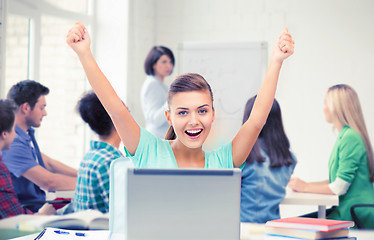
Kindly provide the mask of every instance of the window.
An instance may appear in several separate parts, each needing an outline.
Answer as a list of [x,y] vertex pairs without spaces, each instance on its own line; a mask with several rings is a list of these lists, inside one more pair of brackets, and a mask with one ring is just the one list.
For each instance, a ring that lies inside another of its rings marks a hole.
[[65,43],[66,34],[76,20],[82,20],[92,28],[92,18],[88,13],[91,0],[42,0],[36,1],[10,0],[6,2],[5,61],[5,80],[1,83],[3,96],[5,96],[10,87],[19,81],[27,79],[38,81],[50,89],[50,94],[46,97],[48,114],[43,120],[41,127],[37,130],[38,142],[42,152],[53,158],[71,166],[77,168],[86,150],[87,145],[85,125],[76,111],[76,103],[88,87],[82,68],[75,54]]
[[6,90],[10,88],[14,83],[20,80],[27,79],[29,71],[28,59],[29,53],[29,18],[21,16],[13,15],[9,15],[7,19],[6,39],[5,54],[6,61],[5,70],[6,70],[5,87]]
[[86,0],[76,0],[78,1],[72,0],[45,0],[45,2],[50,4],[54,5],[59,8],[70,11],[85,14],[87,13],[88,7],[89,2]]

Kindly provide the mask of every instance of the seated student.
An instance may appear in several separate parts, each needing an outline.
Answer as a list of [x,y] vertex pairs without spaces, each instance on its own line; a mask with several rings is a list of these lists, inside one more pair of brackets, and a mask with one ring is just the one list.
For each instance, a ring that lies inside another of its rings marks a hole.
[[[261,131],[258,138],[251,151],[242,170],[241,195],[241,222],[247,222],[264,223],[268,221],[280,218],[279,205],[283,199],[285,194],[285,189],[296,164],[295,158],[290,151],[290,145],[287,137],[284,131],[282,120],[280,106],[275,98],[265,125]],[[249,99],[246,104],[242,123],[246,122],[250,115],[256,98],[256,96]]]
[[[16,192],[21,203],[45,201],[45,193],[42,189],[49,191],[60,190],[74,190],[76,183],[77,170],[55,160],[40,152],[39,148],[34,135],[34,128],[40,127],[43,117],[47,115],[46,108],[46,101],[45,97],[49,92],[48,88],[37,82],[29,80],[25,80],[18,83],[11,87],[8,94],[8,98],[14,101],[18,108],[16,112],[15,119],[16,126],[15,127],[16,136],[9,150],[3,151],[3,159],[4,163],[11,173],[12,180]],[[30,208],[34,213],[40,208],[42,204],[36,204]]]
[[[329,180],[318,182],[305,182],[297,178],[292,178],[287,186],[298,192],[309,192],[339,195],[339,206],[328,210],[327,214],[327,218],[341,220],[352,220],[350,209],[352,205],[359,204],[374,204],[374,191],[373,187],[374,177],[374,159],[372,147],[370,142],[360,104],[358,96],[354,89],[347,85],[343,84],[339,84],[329,88],[325,98],[324,114],[327,122],[332,124],[339,133],[331,154],[328,165],[329,169]],[[365,228],[374,228],[374,209],[363,208],[357,211],[358,218],[363,222]]]
[[99,135],[99,141],[91,141],[90,145],[91,149],[86,153],[78,171],[78,176],[76,189],[73,203],[75,211],[90,209],[97,209],[104,213],[109,212],[109,182],[110,164],[115,159],[123,156],[121,152],[118,150],[121,140],[109,116],[97,97],[95,93],[91,92],[86,94],[78,103],[78,110],[83,120],[87,123],[93,131]]
[[[16,193],[14,190],[12,182],[9,171],[1,160],[1,153],[0,155],[0,219],[1,219],[21,214],[33,214],[30,210],[22,207],[18,200]],[[14,113],[16,108],[13,103],[9,100],[0,100],[0,151],[4,150],[9,149],[11,144],[13,140],[16,135],[14,128],[15,128],[15,118]],[[48,215],[56,213],[53,206],[47,203],[38,210],[38,214]]]

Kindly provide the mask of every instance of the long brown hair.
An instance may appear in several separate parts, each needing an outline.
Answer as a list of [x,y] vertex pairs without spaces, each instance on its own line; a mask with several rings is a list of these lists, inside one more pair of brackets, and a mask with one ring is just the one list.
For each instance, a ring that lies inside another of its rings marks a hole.
[[369,168],[370,176],[370,181],[374,183],[374,160],[373,151],[367,130],[362,111],[358,96],[353,88],[345,84],[338,84],[340,85],[335,85],[329,88],[327,94],[327,105],[329,110],[331,114],[336,116],[339,121],[343,126],[346,125],[350,127],[356,131],[361,137],[364,143],[367,153],[367,160]]
[[[270,161],[270,167],[273,168],[280,167],[284,165],[289,166],[295,163],[290,151],[290,144],[284,130],[281,113],[281,109],[278,102],[275,98],[273,104],[268,116],[266,123],[262,129],[248,157],[247,158],[246,162],[250,164],[256,161],[259,162],[264,162],[265,159],[261,153],[259,140],[262,139],[263,141],[262,147],[269,157]],[[248,100],[246,104],[244,113],[243,118],[243,124],[247,121],[250,115],[253,108],[254,103],[256,99],[257,95]]]
[[[206,80],[200,75],[196,73],[187,73],[177,76],[176,78],[172,83],[169,88],[167,101],[170,109],[170,104],[174,95],[181,92],[202,91],[206,91],[208,90],[210,94],[212,102],[212,107],[213,105],[213,94],[210,86]],[[176,135],[172,126],[170,126],[165,136],[166,141],[167,140],[172,140],[176,139]]]

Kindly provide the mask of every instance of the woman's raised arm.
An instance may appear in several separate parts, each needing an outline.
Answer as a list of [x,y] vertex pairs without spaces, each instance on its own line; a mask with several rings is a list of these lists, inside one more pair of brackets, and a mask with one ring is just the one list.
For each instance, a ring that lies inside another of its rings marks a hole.
[[237,134],[234,138],[232,144],[232,148],[233,162],[235,167],[239,167],[243,164],[250,152],[262,128],[265,124],[274,100],[279,74],[283,61],[294,53],[294,41],[286,28],[276,41],[273,46],[272,52],[268,69],[262,84],[257,95],[251,114],[246,122],[242,126]]
[[83,67],[88,80],[94,91],[110,116],[118,132],[125,147],[131,154],[135,153],[140,137],[140,128],[131,115],[125,105],[118,96],[108,80],[98,66],[92,54],[90,47],[91,40],[87,30],[82,22],[76,22],[67,34],[66,41],[69,46],[76,52]]

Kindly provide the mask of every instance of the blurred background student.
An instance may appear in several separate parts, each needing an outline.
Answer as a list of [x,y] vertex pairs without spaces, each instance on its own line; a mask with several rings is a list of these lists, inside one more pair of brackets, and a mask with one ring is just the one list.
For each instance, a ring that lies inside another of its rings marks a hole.
[[[329,171],[329,180],[318,182],[305,182],[297,178],[292,178],[288,186],[296,191],[303,192],[309,192],[339,195],[339,206],[331,209],[327,210],[327,218],[341,220],[353,220],[349,209],[356,204],[374,204],[374,191],[373,187],[374,175],[374,160],[372,147],[368,135],[358,96],[353,88],[344,84],[339,84],[329,88],[325,98],[325,103],[324,112],[327,123],[331,123],[335,129],[339,132],[328,163]],[[358,217],[366,228],[374,228],[374,207],[370,208],[362,208],[357,210]],[[308,216],[314,217],[314,213]]]
[[47,103],[46,98],[49,93],[49,88],[36,81],[30,80],[23,80],[13,85],[8,92],[7,97],[15,103],[17,107],[15,114],[15,128],[16,136],[9,149],[2,152],[3,161],[11,174],[13,185],[19,200],[23,204],[34,204],[28,208],[36,213],[46,199],[45,191],[68,190],[73,190],[76,185],[76,180],[77,170],[61,162],[50,157],[42,152],[38,145],[35,132],[37,128],[41,127],[43,119],[47,116]]
[[174,67],[175,61],[173,53],[169,48],[162,46],[154,46],[149,52],[144,65],[147,76],[141,90],[141,102],[146,124],[146,129],[153,134],[162,139],[163,139],[170,125],[166,122],[165,112],[167,109],[167,97],[168,87],[164,83],[164,79],[172,73]]
[[[285,195],[285,189],[296,164],[296,160],[294,156],[290,151],[290,145],[287,137],[284,131],[282,120],[280,106],[275,98],[272,107],[266,122],[261,132],[248,157],[242,170],[241,195],[241,222],[247,222],[264,223],[267,221],[280,218],[279,205]],[[243,124],[249,118],[256,98],[256,96],[249,99],[246,104],[243,119]]]
[[[1,153],[0,156],[0,219],[1,219],[21,214],[33,214],[30,210],[21,206],[16,193],[13,186],[10,173],[4,164],[1,160]],[[16,108],[12,101],[8,100],[0,100],[0,151],[9,149],[11,144],[16,136],[15,127],[15,114]],[[38,208],[37,214],[44,215],[50,215],[55,214],[55,210],[51,204],[45,203],[39,210]]]
[[111,119],[94,92],[89,92],[82,97],[78,103],[78,110],[82,119],[86,122],[95,133],[98,134],[99,140],[90,142],[90,150],[85,154],[84,158],[81,162],[79,166],[77,183],[73,205],[74,211],[80,211],[90,209],[95,209],[105,213],[109,211],[109,192],[110,178],[109,180],[110,166],[111,162],[117,158],[122,157],[122,153],[118,150],[121,140],[113,124]]

